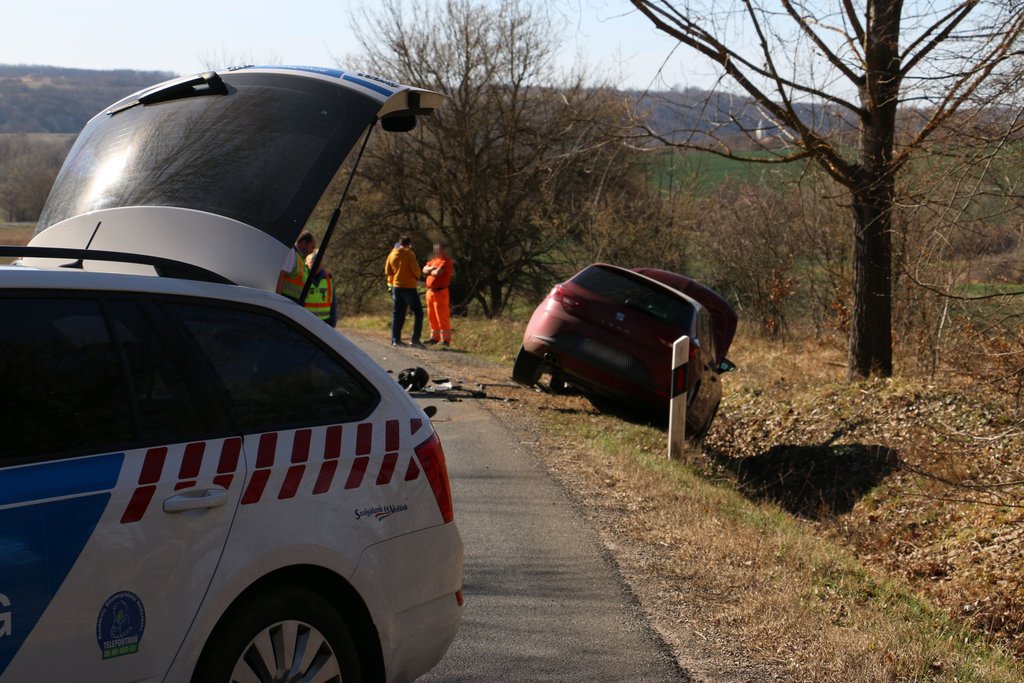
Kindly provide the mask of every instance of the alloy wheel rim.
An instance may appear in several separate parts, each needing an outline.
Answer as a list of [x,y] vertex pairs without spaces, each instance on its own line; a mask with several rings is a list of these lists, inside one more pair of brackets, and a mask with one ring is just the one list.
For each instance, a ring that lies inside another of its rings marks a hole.
[[338,658],[327,640],[319,630],[303,622],[295,620],[286,620],[274,624],[260,631],[246,647],[235,665],[231,678],[232,683],[341,683],[342,679]]

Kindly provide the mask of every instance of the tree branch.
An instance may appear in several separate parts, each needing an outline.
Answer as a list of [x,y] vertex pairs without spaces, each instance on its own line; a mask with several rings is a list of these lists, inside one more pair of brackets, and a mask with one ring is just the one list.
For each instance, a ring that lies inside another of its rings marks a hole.
[[901,78],[905,76],[933,50],[948,38],[952,32],[971,12],[977,5],[978,0],[968,0],[959,8],[953,10],[936,22],[923,33],[904,51],[902,59],[906,59],[931,33],[944,23],[950,22],[919,51],[910,58],[903,66],[900,71]]
[[840,155],[829,141],[806,126],[791,108],[787,108],[774,101],[758,88],[738,66],[747,64],[746,60],[725,46],[712,35],[702,29],[684,16],[677,14],[676,27],[669,25],[664,18],[668,14],[663,8],[653,6],[648,0],[631,0],[635,7],[659,29],[719,64],[737,84],[774,116],[785,123],[799,134],[804,148],[821,163],[827,172],[843,185],[850,186],[854,179],[854,166]]
[[864,80],[863,76],[855,73],[837,56],[811,28],[807,21],[797,13],[790,0],[782,0],[783,6],[794,21],[798,24],[801,29],[814,43],[819,49],[828,61],[834,66],[858,88],[862,86]]

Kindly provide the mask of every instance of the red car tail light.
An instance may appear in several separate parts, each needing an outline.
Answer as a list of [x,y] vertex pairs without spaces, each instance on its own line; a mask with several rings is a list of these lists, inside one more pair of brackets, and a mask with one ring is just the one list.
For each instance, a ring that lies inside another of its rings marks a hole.
[[552,290],[549,296],[553,300],[560,303],[566,308],[579,307],[583,302],[573,297],[565,291],[565,289],[560,285],[556,285]]
[[430,484],[441,512],[444,523],[453,522],[454,515],[450,484],[443,449],[436,431],[432,436],[414,449],[422,469]]

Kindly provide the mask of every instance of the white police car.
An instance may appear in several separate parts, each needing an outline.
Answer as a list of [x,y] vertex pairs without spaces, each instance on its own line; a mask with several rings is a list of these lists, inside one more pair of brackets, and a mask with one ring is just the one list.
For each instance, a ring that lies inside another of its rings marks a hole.
[[0,587],[0,681],[410,681],[437,663],[456,634],[461,612],[462,551],[441,444],[426,416],[389,375],[352,344],[301,307],[271,292],[284,255],[351,147],[380,120],[400,129],[440,99],[431,93],[344,71],[280,68],[234,70],[165,84],[119,103],[87,124],[59,176],[30,247],[0,249],[0,255],[20,257],[21,265],[0,267]]

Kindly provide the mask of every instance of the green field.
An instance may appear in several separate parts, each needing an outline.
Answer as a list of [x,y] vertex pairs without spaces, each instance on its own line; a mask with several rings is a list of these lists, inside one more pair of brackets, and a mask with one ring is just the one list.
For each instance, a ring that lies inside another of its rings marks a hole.
[[[667,195],[670,191],[696,187],[701,195],[710,193],[717,187],[728,182],[777,184],[795,181],[805,170],[807,161],[774,164],[755,162],[747,162],[701,151],[688,151],[664,150],[648,157],[652,183]],[[776,155],[762,150],[741,153],[751,159],[771,159]]]

